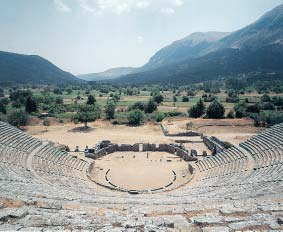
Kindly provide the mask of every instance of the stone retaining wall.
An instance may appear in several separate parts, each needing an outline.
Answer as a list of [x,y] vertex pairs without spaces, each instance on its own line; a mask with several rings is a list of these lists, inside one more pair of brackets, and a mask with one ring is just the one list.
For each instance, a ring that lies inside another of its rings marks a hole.
[[161,123],[161,127],[163,132],[165,136],[176,137],[189,137],[202,136],[202,133],[194,131],[184,132],[174,134],[170,134],[169,131],[169,129],[165,126],[162,124]]
[[178,156],[186,161],[195,161],[198,159],[197,158],[190,156],[190,154],[185,150],[173,144],[151,144],[147,143],[145,144],[136,144],[132,145],[126,144],[116,145],[118,144],[112,144],[107,147],[101,149],[96,151],[94,154],[88,153],[87,152],[86,157],[94,159],[97,159],[114,152],[126,152],[130,151],[135,152],[139,152],[140,150],[140,145],[142,145],[142,151],[145,152],[166,152],[172,154],[174,154]]
[[212,135],[211,140],[217,143],[221,146],[226,149],[233,147],[233,144],[232,144],[228,142],[224,142],[219,139],[216,137],[213,136]]
[[203,141],[204,143],[210,151],[214,151],[212,150],[216,149],[216,153],[221,152],[225,149],[224,147],[217,143],[209,137],[205,136],[203,136]]

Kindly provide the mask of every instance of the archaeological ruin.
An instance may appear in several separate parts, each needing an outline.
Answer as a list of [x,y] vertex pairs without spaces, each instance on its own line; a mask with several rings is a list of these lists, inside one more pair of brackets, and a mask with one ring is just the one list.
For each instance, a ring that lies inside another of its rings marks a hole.
[[[77,156],[55,147],[49,142],[37,139],[3,122],[0,122],[0,231],[14,231],[18,230],[33,231],[60,230],[124,231],[278,231],[282,230],[283,220],[283,123],[274,126],[238,145],[227,148],[219,147],[212,143],[222,143],[214,139],[203,138],[212,149],[216,149],[216,155],[206,155],[197,159],[187,151],[173,144],[109,144],[84,157]],[[126,170],[126,160],[132,167],[131,172],[139,171],[139,166],[146,165],[140,172],[146,175],[150,188],[136,189],[143,184],[138,182],[140,177]],[[123,177],[119,179],[119,172],[123,173]],[[133,188],[127,184],[132,181]],[[112,161],[112,168],[107,168]],[[159,177],[161,186],[157,184]]]

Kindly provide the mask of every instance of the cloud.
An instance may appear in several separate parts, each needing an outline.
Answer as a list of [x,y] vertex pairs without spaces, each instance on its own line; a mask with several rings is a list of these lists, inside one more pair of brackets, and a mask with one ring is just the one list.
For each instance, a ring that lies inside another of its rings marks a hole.
[[144,37],[142,36],[137,36],[137,38],[136,38],[138,43],[140,44],[144,42]]
[[161,14],[162,13],[170,15],[175,13],[175,10],[172,8],[161,8],[160,12],[161,10]]
[[83,11],[93,13],[100,14],[108,12],[109,13],[113,13],[119,15],[123,14],[124,13],[128,13],[135,10],[143,10],[152,7],[155,9],[161,9],[161,12],[167,14],[174,14],[175,12],[175,8],[178,7],[182,6],[184,4],[183,0],[76,0]]
[[150,6],[151,4],[151,2],[150,1],[142,0],[143,1],[138,1],[136,4],[137,7],[140,8],[146,8]]
[[80,7],[86,12],[95,13],[99,14],[105,11],[109,11],[113,13],[120,14],[129,11],[129,0],[123,0],[125,1],[119,0],[77,0]]
[[89,1],[87,0],[77,0],[79,5],[85,12],[89,12],[92,13],[97,12],[97,9],[96,8],[91,6]]
[[70,7],[69,6],[65,4],[63,0],[53,0],[55,8],[57,11],[66,12],[70,12],[72,11]]
[[182,6],[184,3],[184,1],[182,0],[172,0],[172,3],[177,6]]

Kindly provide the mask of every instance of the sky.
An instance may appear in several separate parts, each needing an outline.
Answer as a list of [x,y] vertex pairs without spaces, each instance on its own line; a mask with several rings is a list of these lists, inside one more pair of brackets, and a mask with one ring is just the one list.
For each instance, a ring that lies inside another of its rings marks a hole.
[[0,50],[25,54],[40,55],[66,71],[71,72],[76,75],[103,71],[110,68],[119,67],[138,67],[146,63],[153,54],[163,47],[194,32],[219,31],[231,32],[239,29],[255,21],[265,13],[283,2],[283,0],[0,0]]

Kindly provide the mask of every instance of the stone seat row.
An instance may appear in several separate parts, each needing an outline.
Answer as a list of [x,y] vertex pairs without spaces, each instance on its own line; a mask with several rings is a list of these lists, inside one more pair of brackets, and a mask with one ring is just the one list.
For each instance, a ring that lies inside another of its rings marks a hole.
[[[40,140],[35,139],[8,125],[0,123],[0,188],[1,192],[9,194],[10,193],[24,197],[36,197],[38,195],[44,195],[49,199],[55,199],[63,200],[76,199],[83,202],[97,202],[126,203],[137,202],[141,204],[145,203],[149,204],[153,202],[159,204],[166,202],[169,204],[182,204],[185,202],[200,202],[204,199],[212,198],[217,199],[232,197],[249,197],[266,192],[271,193],[282,191],[283,181],[283,149],[282,144],[283,124],[274,127],[260,134],[237,146],[219,153],[215,156],[201,160],[195,164],[196,168],[199,172],[193,185],[184,186],[177,191],[167,192],[161,195],[156,195],[137,196],[133,199],[126,194],[108,191],[98,188],[88,180],[86,173],[89,164],[85,161],[72,156],[66,152],[61,151],[55,148],[50,144],[42,144]],[[27,169],[27,159],[32,156],[32,172]]]
[[207,158],[196,162],[196,166],[201,174],[198,178],[200,187],[204,182],[207,187],[207,185],[215,185],[220,182],[223,185],[234,183],[234,184],[243,183],[250,183],[255,181],[260,182],[270,180],[278,181],[282,179],[282,170],[283,150],[282,146],[283,136],[283,123],[267,130],[261,134],[253,137],[245,142],[241,143],[239,148],[237,146],[219,153],[216,156]]
[[25,133],[2,122],[0,122],[0,136],[1,138],[0,143],[7,146],[17,148],[21,150],[29,153],[32,151],[41,144],[41,141],[32,137],[33,136],[28,135]]

